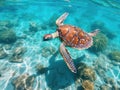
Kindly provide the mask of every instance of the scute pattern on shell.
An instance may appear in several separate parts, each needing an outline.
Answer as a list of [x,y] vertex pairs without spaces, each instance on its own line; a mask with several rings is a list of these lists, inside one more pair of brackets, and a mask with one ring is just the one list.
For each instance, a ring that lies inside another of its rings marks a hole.
[[93,41],[91,36],[85,32],[78,28],[70,25],[61,25],[63,26],[59,26],[57,30],[58,30],[60,38],[64,41],[66,45],[76,48],[81,49],[85,49],[90,47],[91,46],[92,46]]

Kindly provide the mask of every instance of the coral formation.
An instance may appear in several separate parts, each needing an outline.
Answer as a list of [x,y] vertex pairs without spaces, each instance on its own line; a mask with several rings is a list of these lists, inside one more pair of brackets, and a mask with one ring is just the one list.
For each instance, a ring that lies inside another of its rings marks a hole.
[[94,90],[94,82],[96,79],[95,73],[93,69],[85,64],[86,63],[79,63],[77,66],[77,72],[78,70],[77,77],[79,81],[80,79],[81,84],[80,82],[81,85],[80,90]]
[[47,47],[43,47],[41,51],[43,53],[41,55],[44,57],[48,57],[53,54],[55,53],[56,49],[52,46],[45,46]]
[[88,80],[85,80],[82,82],[82,86],[83,90],[94,90],[94,83]]
[[18,63],[22,63],[23,62],[23,58],[22,57],[18,55],[19,56],[13,56],[8,60],[11,62]]
[[100,90],[119,90],[120,88],[120,87],[119,87],[115,84],[111,84],[107,83],[109,84],[104,84],[100,86]]
[[103,78],[107,75],[105,74],[109,67],[110,69],[111,65],[106,63],[108,63],[108,60],[106,60],[106,55],[100,54],[102,55],[98,55],[100,56],[93,62],[94,69],[98,75],[102,78]]
[[94,52],[97,52],[102,51],[107,47],[108,39],[104,34],[100,33],[96,35],[93,39],[93,46],[90,48],[88,49]]
[[108,55],[110,59],[114,60],[118,62],[120,62],[120,51],[111,51],[113,52],[109,53],[109,55]]
[[111,90],[111,88],[107,85],[101,85],[100,88],[100,90]]
[[112,88],[112,90],[120,90],[120,87],[116,86],[118,85],[113,85]]
[[22,55],[26,52],[26,48],[24,47],[19,47],[15,48],[12,55],[9,60],[11,62],[19,63],[23,62],[23,60]]
[[78,78],[83,78],[81,79],[86,80],[95,81],[96,79],[95,72],[94,71],[91,67],[87,66],[83,63],[80,63],[78,67],[77,66],[78,74]]
[[0,48],[0,59],[2,59],[6,57],[8,55],[4,52],[3,48]]
[[35,76],[29,76],[28,74],[24,74],[19,76],[13,81],[13,84],[15,88],[15,90],[33,90],[33,85],[35,78]]
[[25,47],[19,46],[21,47],[17,47],[13,50],[13,54],[14,56],[17,55],[23,55],[26,51],[27,49]]
[[83,69],[80,74],[80,77],[85,80],[95,81],[96,79],[94,70],[90,67],[87,67]]
[[1,30],[0,33],[0,43],[8,43],[6,44],[14,43],[17,39],[17,37],[14,31],[12,30]]
[[115,83],[114,79],[109,77],[106,77],[105,80],[106,83],[109,84],[114,85]]

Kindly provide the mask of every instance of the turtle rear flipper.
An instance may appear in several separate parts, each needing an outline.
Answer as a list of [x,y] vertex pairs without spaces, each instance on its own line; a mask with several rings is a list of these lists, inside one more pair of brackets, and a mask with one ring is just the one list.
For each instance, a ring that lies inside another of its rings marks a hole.
[[96,34],[101,30],[97,29],[96,29],[92,32],[88,33],[89,35],[93,37],[94,36],[98,35]]
[[60,52],[64,59],[64,60],[66,63],[68,67],[73,73],[77,73],[76,67],[75,66],[69,53],[65,47],[65,46],[63,42],[60,46]]
[[60,16],[56,21],[56,25],[61,26],[59,25],[63,25],[63,22],[69,14],[69,13],[66,12]]

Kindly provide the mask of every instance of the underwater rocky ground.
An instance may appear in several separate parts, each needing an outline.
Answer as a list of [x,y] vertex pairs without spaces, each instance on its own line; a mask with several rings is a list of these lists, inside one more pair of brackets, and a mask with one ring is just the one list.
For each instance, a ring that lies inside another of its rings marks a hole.
[[[73,1],[71,0],[59,1],[54,0],[46,2],[47,1],[42,1],[22,0],[22,2],[15,0],[1,0],[0,3],[0,90],[119,90],[120,88],[120,47],[119,49],[120,43],[120,14],[120,2],[116,0],[99,0],[101,1],[95,0],[77,0]],[[56,31],[55,21],[60,15],[65,12],[69,12],[69,15],[65,21],[66,24],[71,24],[81,28],[86,32],[90,32],[96,29],[100,29],[99,34],[93,38],[93,46],[86,50],[78,50],[68,47],[67,48],[70,54],[73,59],[77,69],[77,74],[72,73],[65,64],[63,59],[59,51],[59,47],[61,43],[61,39],[57,38],[47,41],[43,41],[43,36],[46,34],[51,33]]]

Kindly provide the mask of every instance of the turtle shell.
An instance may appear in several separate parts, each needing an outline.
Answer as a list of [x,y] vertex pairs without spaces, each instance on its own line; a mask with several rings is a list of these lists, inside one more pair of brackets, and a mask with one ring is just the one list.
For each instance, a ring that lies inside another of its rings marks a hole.
[[57,30],[58,30],[60,38],[64,41],[66,45],[76,48],[81,49],[85,49],[90,47],[91,45],[92,47],[93,40],[91,36],[90,35],[79,28],[69,25],[63,25],[59,26]]

